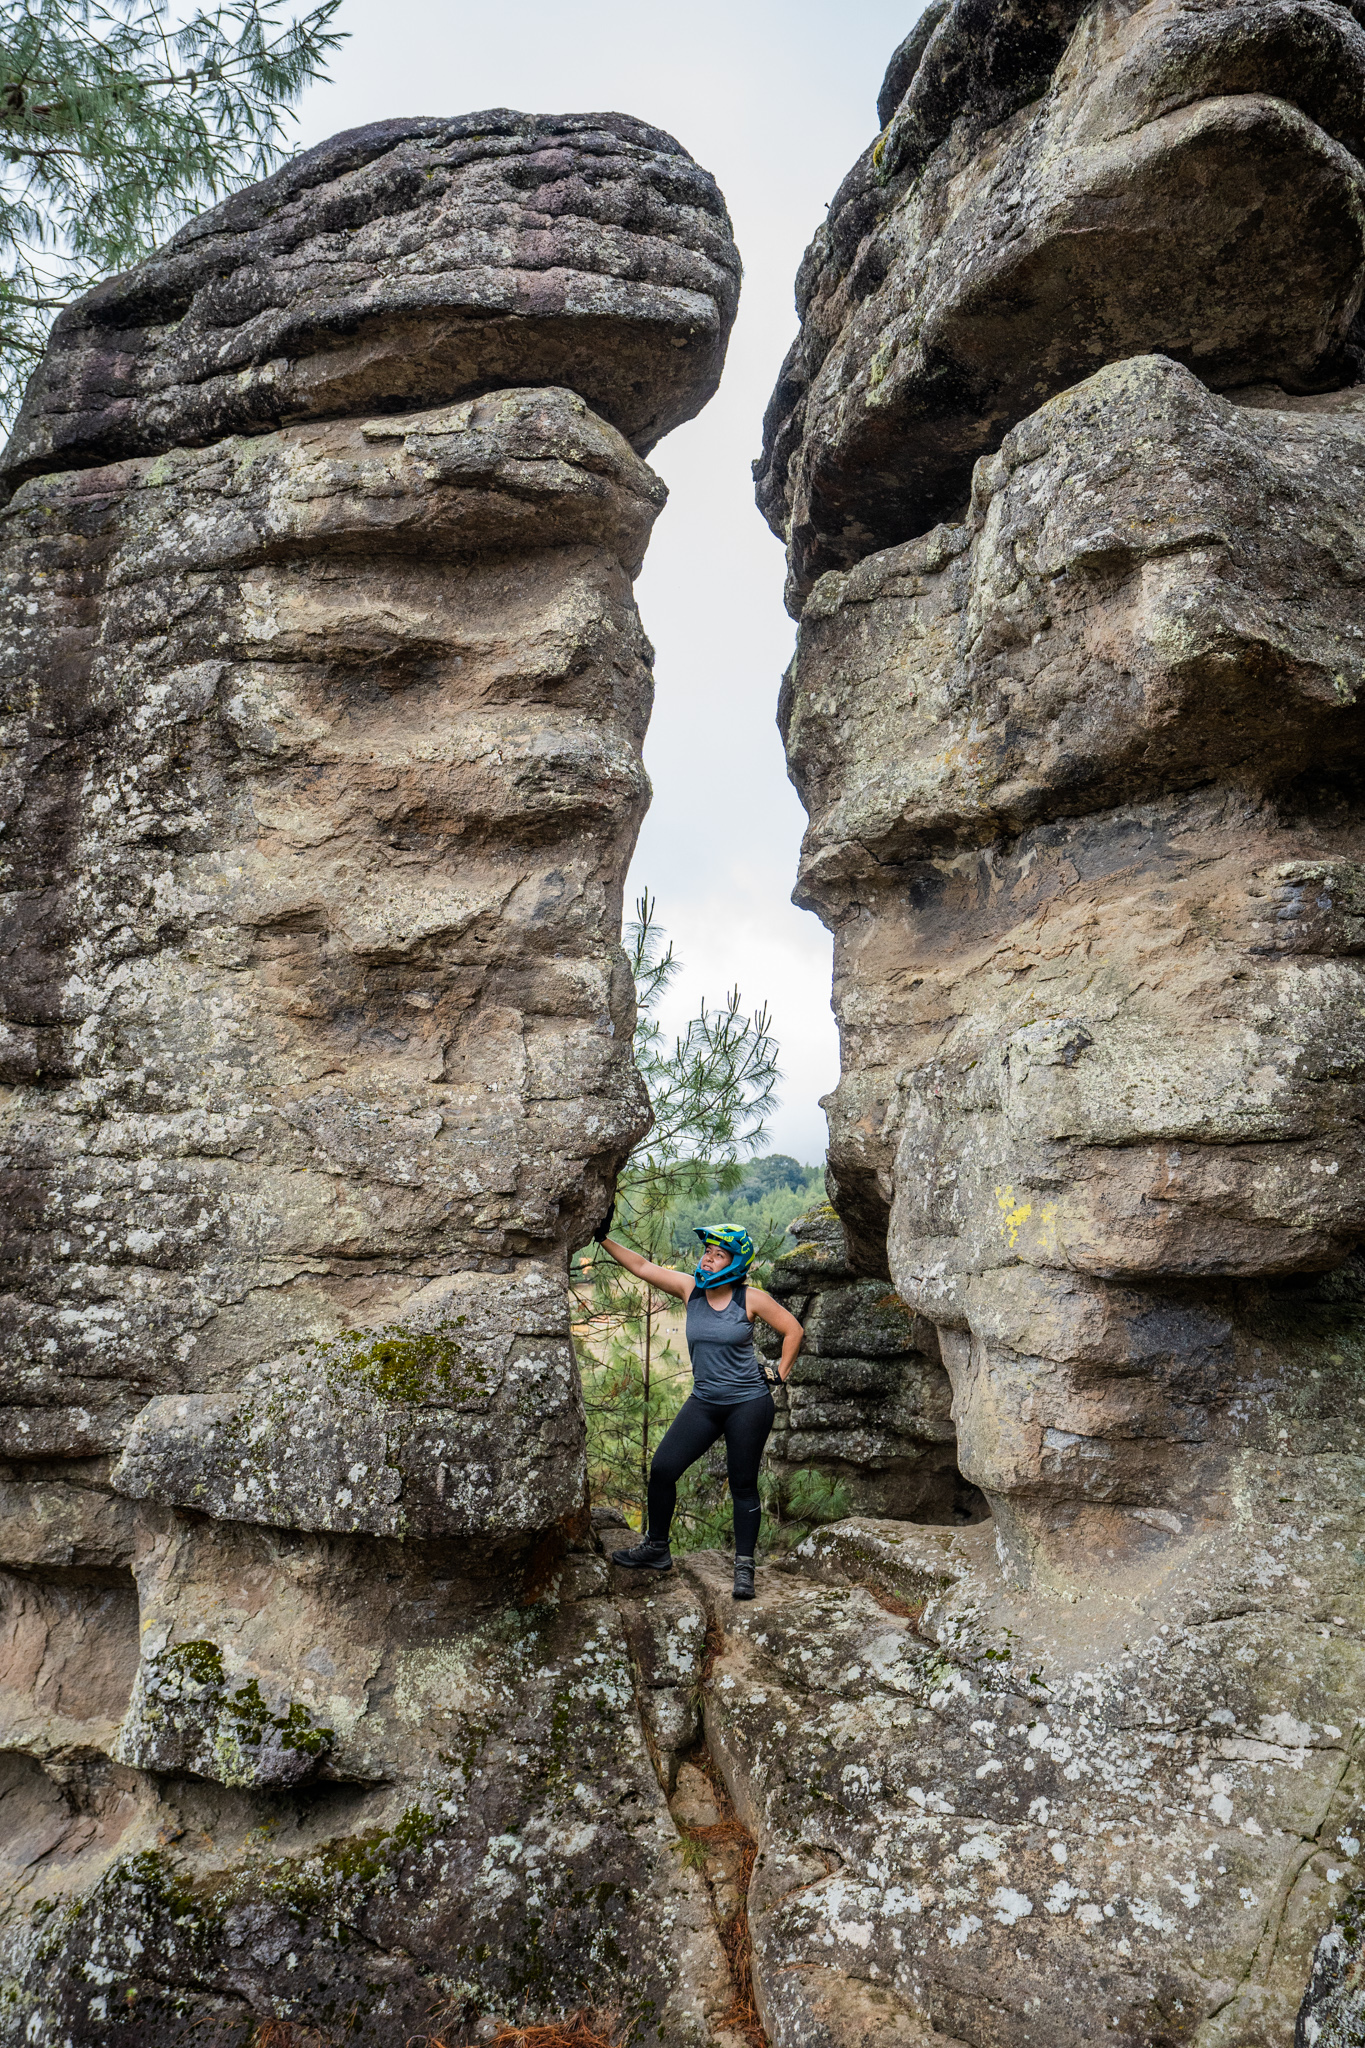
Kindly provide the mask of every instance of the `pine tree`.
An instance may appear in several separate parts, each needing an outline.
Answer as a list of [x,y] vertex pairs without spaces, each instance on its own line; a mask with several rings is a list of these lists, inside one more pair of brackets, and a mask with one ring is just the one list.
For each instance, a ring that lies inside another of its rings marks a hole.
[[257,0],[237,0],[172,21],[153,0],[0,0],[0,413],[11,419],[56,312],[74,296],[139,259],[194,212],[272,170],[283,154],[284,122],[307,83],[322,75],[326,56],[344,37],[332,24],[341,0],[329,0],[287,23]]

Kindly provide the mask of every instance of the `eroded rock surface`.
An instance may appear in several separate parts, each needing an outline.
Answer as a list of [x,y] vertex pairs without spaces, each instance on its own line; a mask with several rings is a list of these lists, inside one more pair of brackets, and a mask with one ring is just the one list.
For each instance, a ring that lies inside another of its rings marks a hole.
[[[12,790],[7,968],[11,1362],[3,1444],[18,1455],[117,1451],[149,1396],[239,1390],[243,1371],[298,1343],[399,1324],[439,1339],[467,1393],[506,1404],[519,1378],[539,1385],[541,1411],[574,1403],[557,1260],[644,1117],[628,1053],[629,979],[615,943],[621,875],[646,794],[638,752],[650,705],[649,656],[629,591],[663,489],[620,439],[571,392],[514,390],[418,416],[308,427],[29,482],[7,509]],[[371,1385],[411,1400],[422,1370],[379,1362]]]
[[0,1409],[0,1785],[5,2041],[246,2046],[267,2018],[377,2047],[482,2021],[605,2010],[670,2042],[704,2042],[732,1994],[706,1885],[682,1859],[664,1796],[670,1758],[693,1739],[696,1670],[655,1720],[586,1519],[582,1400],[567,1327],[566,1256],[594,1224],[647,1111],[630,1055],[634,990],[619,939],[622,882],[643,807],[652,656],[630,590],[665,489],[638,452],[706,402],[719,373],[739,271],[720,194],[674,141],[625,118],[500,115],[389,124],[336,139],[216,211],[63,317],[5,460],[15,490],[0,518],[5,605],[3,1027],[4,1383]]
[[[775,1259],[768,1289],[802,1322],[806,1339],[785,1393],[778,1396],[778,1413],[767,1457],[775,1476],[790,1483],[798,1471],[813,1470],[839,1483],[855,1511],[952,1524],[984,1512],[979,1495],[958,1474],[949,1379],[939,1357],[937,1333],[932,1323],[910,1311],[886,1279],[859,1277],[849,1264],[844,1228],[836,1212],[826,1203],[788,1226],[792,1245]],[[773,1334],[756,1325],[756,1342],[775,1359],[781,1349]]]
[[59,319],[2,465],[9,479],[266,430],[296,419],[413,409],[512,385],[569,387],[643,452],[702,407],[716,389],[739,294],[739,264],[723,199],[709,175],[667,134],[620,114],[538,116],[497,109],[451,119],[386,121],[335,136],[186,226],[154,258],[92,292]]
[[[1262,1483],[1245,1505],[1262,1523],[1262,1541],[1233,1550],[1216,1527],[1176,1558],[1158,1541],[1121,1571],[1048,1604],[1009,1584],[989,1524],[953,1532],[888,1521],[849,1521],[810,1540],[790,1564],[761,1573],[754,1607],[734,1612],[723,1560],[700,1555],[690,1569],[725,1632],[706,1704],[711,1751],[759,1848],[748,1903],[763,2014],[774,2043],[855,2040],[980,2043],[1290,2044],[1322,1919],[1345,1905],[1359,1883],[1365,1795],[1354,1739],[1362,1683],[1359,1495],[1346,1489],[1306,1527]],[[1298,1587],[1312,1582],[1338,1612],[1305,1606]]]
[[[1365,510],[1365,398],[1351,337],[1361,286],[1359,134],[1338,88],[1361,76],[1361,29],[1342,8],[1152,3],[1123,13],[954,5],[892,64],[879,142],[846,186],[806,263],[797,369],[774,401],[765,502],[785,507],[799,643],[780,706],[791,769],[810,816],[797,894],[833,929],[843,1074],[831,1103],[830,1185],[854,1275],[889,1282],[938,1335],[962,1474],[989,1502],[993,1527],[948,1538],[866,1524],[838,1548],[837,1580],[876,1582],[911,1611],[878,1622],[875,1594],[822,1592],[808,1645],[834,1676],[814,1724],[850,1734],[850,1793],[817,1833],[813,1775],[783,1791],[745,1760],[755,1816],[767,1798],[775,1841],[828,1840],[847,1872],[773,1931],[765,1990],[790,2041],[854,2037],[869,1986],[893,2002],[887,2027],[986,2048],[1124,2040],[1136,2048],[1290,2048],[1315,1951],[1357,1885],[1363,1479],[1365,1475],[1365,1039],[1359,892],[1365,869],[1360,583]],[[734,1653],[789,1730],[799,1654],[745,1616]],[[1337,1944],[1313,1980],[1325,2015],[1348,1949]],[[830,1968],[819,2013],[800,1986]],[[782,1602],[818,1599],[784,1577]],[[1330,249],[1313,236],[1341,205]]]
[[1314,1955],[1312,1975],[1296,2024],[1293,2048],[1350,2048],[1365,2036],[1365,1986],[1362,1982],[1362,1956],[1359,1893],[1348,1894],[1338,1919],[1322,1938]]
[[481,1571],[450,1546],[357,1548],[360,1539],[290,1539],[238,1525],[180,1523],[167,1515],[140,1568],[144,1636],[142,1669],[117,1741],[99,1750],[94,1729],[41,1768],[30,1744],[7,1751],[5,1856],[12,1870],[7,2039],[90,2041],[247,2043],[262,2015],[293,2017],[324,2037],[386,2042],[468,2025],[481,2013],[568,2012],[592,1999],[669,2038],[703,2041],[729,1990],[704,1887],[676,1856],[676,1837],[640,1731],[625,1642],[600,1559],[588,1549],[564,1551],[550,1573],[506,1556]]
[[843,183],[804,258],[796,288],[801,328],[769,407],[758,474],[760,505],[789,546],[793,601],[798,607],[818,576],[957,514],[968,498],[973,462],[1043,401],[1112,360],[1159,349],[1220,390],[1268,380],[1305,392],[1350,381],[1365,245],[1364,29],[1335,0],[1154,0],[1127,10],[1063,0],[955,0],[921,47],[898,52],[884,93],[885,127]]

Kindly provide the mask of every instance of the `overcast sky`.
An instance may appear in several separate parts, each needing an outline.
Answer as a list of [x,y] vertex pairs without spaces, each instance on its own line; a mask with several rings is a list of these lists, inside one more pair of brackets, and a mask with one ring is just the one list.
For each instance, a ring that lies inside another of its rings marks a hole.
[[684,965],[664,1020],[674,1026],[738,981],[748,1003],[769,1002],[782,1050],[782,1104],[771,1125],[771,1146],[813,1163],[823,1156],[826,1132],[817,1098],[837,1080],[837,1045],[830,1009],[830,941],[817,920],[789,903],[804,815],[788,781],[773,718],[794,632],[782,606],[783,553],[754,509],[749,462],[758,449],[762,411],[795,328],[791,286],[802,251],[847,168],[876,131],[875,100],[887,59],[922,8],[879,0],[693,0],[685,8],[622,0],[480,0],[344,0],[340,22],[352,35],[334,60],[330,82],[312,89],[300,107],[299,146],[382,117],[454,114],[499,106],[542,112],[622,110],[668,130],[716,177],[728,201],[745,267],[745,285],[721,391],[701,417],[668,437],[650,458],[671,488],[637,590],[646,628],[658,649],[656,709],[645,755],[655,793],[631,874],[630,897],[647,883]]

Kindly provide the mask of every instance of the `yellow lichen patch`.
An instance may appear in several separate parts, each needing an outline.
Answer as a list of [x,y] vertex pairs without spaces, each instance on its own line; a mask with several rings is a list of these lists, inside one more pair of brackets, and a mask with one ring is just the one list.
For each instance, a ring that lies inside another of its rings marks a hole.
[[1032,1203],[1016,1203],[1012,1185],[1006,1185],[995,1188],[996,1201],[1001,1211],[1001,1226],[1008,1239],[1009,1249],[1015,1249],[1020,1230],[1032,1215]]

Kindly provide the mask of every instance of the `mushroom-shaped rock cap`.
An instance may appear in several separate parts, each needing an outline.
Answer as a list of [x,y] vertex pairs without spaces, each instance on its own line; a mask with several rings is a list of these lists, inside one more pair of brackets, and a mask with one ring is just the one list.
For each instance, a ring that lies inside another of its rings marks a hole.
[[818,577],[963,514],[975,461],[1048,399],[1113,362],[1155,351],[1176,358],[1217,391],[1268,381],[1298,393],[1335,389],[1357,378],[1365,252],[1365,28],[1336,0],[1142,0],[1118,9],[1071,0],[957,0],[930,12],[894,54],[878,104],[883,130],[848,174],[806,253],[796,284],[801,328],[768,409],[756,476],[761,510],[788,544],[793,608],[799,609]]
[[504,385],[573,388],[641,452],[701,409],[716,389],[738,300],[740,265],[725,204],[713,179],[667,134],[621,114],[531,115],[500,109],[453,118],[392,120],[339,134],[185,226],[159,253],[81,298],[59,318],[2,462],[8,480],[275,428],[294,419],[421,408]]

